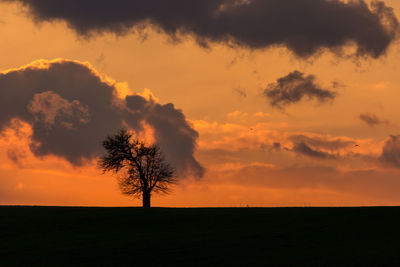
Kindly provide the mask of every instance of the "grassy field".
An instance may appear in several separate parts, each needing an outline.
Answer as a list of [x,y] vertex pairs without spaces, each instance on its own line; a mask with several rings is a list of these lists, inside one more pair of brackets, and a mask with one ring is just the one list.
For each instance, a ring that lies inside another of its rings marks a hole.
[[394,207],[348,208],[207,208],[195,209],[153,208],[149,210],[138,208],[87,208],[65,207],[0,207],[0,266],[400,266],[400,208]]

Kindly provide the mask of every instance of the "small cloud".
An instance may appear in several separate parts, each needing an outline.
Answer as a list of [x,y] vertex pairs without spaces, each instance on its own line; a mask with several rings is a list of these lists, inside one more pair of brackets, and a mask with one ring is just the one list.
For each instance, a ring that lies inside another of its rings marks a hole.
[[304,134],[296,134],[289,137],[289,140],[293,142],[293,148],[288,150],[307,156],[315,158],[324,159],[336,159],[345,155],[351,154],[353,149],[355,145],[357,145],[355,141],[347,138],[341,137],[332,138],[327,136],[315,136]]
[[238,87],[239,88],[234,88],[232,91],[237,95],[242,98],[247,98],[247,94],[246,89]]
[[295,143],[299,143],[303,142],[310,146],[311,146],[317,149],[322,149],[330,151],[337,151],[343,149],[349,148],[355,145],[356,143],[352,140],[344,139],[339,137],[337,138],[331,138],[327,137],[323,138],[320,136],[311,136],[304,134],[293,134],[289,139]]
[[385,165],[397,168],[400,168],[400,135],[395,136],[391,135],[385,142],[382,149],[382,152],[379,158],[380,162],[384,164]]
[[339,81],[335,80],[336,81],[332,81],[331,84],[332,88],[340,88],[345,87],[345,84]]
[[297,153],[300,154],[310,157],[322,159],[332,159],[337,157],[329,153],[313,149],[304,142],[300,142],[295,144],[292,150]]
[[27,156],[25,152],[25,151],[18,149],[14,148],[16,149],[9,149],[7,152],[7,157],[15,164],[20,167],[22,167],[23,163],[23,161]]
[[384,120],[380,119],[377,115],[370,113],[367,112],[359,115],[359,119],[361,120],[368,125],[372,127],[376,126],[377,125],[382,125],[382,124],[387,126],[391,123],[387,120]]
[[262,112],[256,112],[252,115],[257,118],[267,118],[271,117],[271,114]]
[[301,72],[296,70],[283,77],[279,78],[275,83],[270,83],[264,91],[264,95],[268,98],[271,106],[282,109],[285,106],[299,102],[305,98],[309,100],[315,99],[321,102],[325,102],[328,100],[333,100],[337,95],[337,93],[331,90],[322,87],[316,83],[316,79],[314,75],[306,75]]
[[227,114],[227,118],[233,120],[239,120],[247,118],[249,114],[246,112],[242,112],[237,110],[232,112],[231,112]]
[[274,142],[272,146],[273,146],[273,149],[278,150],[282,149],[281,148],[281,144],[278,142]]
[[95,60],[95,64],[98,65],[102,64],[102,62],[103,64],[105,60],[105,56],[104,53],[101,53]]

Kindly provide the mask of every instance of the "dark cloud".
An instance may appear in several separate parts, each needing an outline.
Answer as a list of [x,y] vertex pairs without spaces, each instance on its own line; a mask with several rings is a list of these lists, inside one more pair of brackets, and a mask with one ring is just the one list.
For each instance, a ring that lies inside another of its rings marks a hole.
[[304,135],[292,135],[289,139],[295,143],[305,142],[307,144],[319,149],[323,149],[331,151],[336,151],[340,149],[351,147],[352,147],[357,144],[353,141],[349,140],[344,140],[340,138],[332,138],[330,139],[313,136],[312,137]]
[[124,116],[129,125],[137,125],[138,120],[143,120],[149,124],[154,130],[154,134],[163,151],[168,151],[167,157],[174,159],[173,165],[184,169],[193,171],[196,176],[202,176],[204,171],[202,166],[197,162],[193,155],[198,134],[188,123],[182,111],[175,108],[173,104],[169,103],[165,105],[161,105],[150,101],[146,101],[143,97],[136,95],[126,97],[126,107],[129,112]]
[[370,126],[374,126],[383,124],[385,125],[389,125],[389,121],[388,120],[384,120],[380,119],[377,115],[370,113],[367,112],[359,115],[359,119],[361,120]]
[[270,83],[264,91],[264,95],[268,98],[270,103],[272,107],[282,108],[288,105],[299,102],[304,98],[309,99],[316,99],[321,102],[334,99],[336,97],[337,93],[328,89],[323,88],[316,83],[316,79],[314,75],[305,75],[304,73],[297,71],[293,71],[287,75],[278,79],[276,83]]
[[314,149],[309,146],[304,142],[297,142],[299,143],[295,143],[293,148],[292,151],[296,152],[296,153],[310,157],[322,159],[332,159],[336,158],[335,156],[326,152],[321,151]]
[[400,168],[400,135],[395,136],[393,135],[388,138],[384,144],[380,158],[379,158],[381,162],[385,165],[391,166],[396,168]]
[[353,141],[349,140],[344,140],[340,138],[324,138],[315,136],[297,135],[293,135],[289,137],[289,140],[293,142],[293,147],[291,151],[310,157],[318,158],[323,159],[334,159],[339,157],[339,149],[346,149],[354,147],[357,144]]
[[[106,82],[91,66],[75,61],[61,60],[49,61],[41,60],[22,68],[0,73],[0,129],[8,126],[12,118],[17,118],[30,124],[33,129],[31,149],[35,155],[42,156],[51,154],[65,158],[73,164],[80,165],[87,159],[94,158],[102,152],[101,142],[106,136],[114,133],[121,127],[127,126],[139,132],[143,130],[143,122],[151,126],[154,130],[154,134],[167,158],[178,171],[184,173],[190,172],[195,175],[202,176],[203,168],[196,160],[193,155],[198,134],[187,122],[182,111],[175,108],[173,104],[162,105],[138,95],[128,96],[124,99],[117,97],[117,90],[113,82]],[[11,159],[17,156],[11,153]]]
[[272,146],[274,148],[272,149],[280,150],[281,148],[281,144],[278,142],[274,142]]
[[293,1],[271,0],[204,0],[198,1],[176,0],[130,0],[117,0],[113,1],[105,0],[90,1],[72,0],[0,0],[6,2],[19,2],[28,8],[35,21],[52,21],[63,20],[80,35],[89,36],[106,32],[112,32],[118,34],[125,34],[133,30],[137,32],[144,27],[149,26],[172,37],[175,41],[184,36],[192,36],[201,46],[208,46],[210,42],[255,49],[263,49],[273,46],[284,46],[300,57],[308,57],[323,49],[328,49],[336,53],[340,53],[343,47],[349,44],[356,44],[356,56],[369,56],[376,58],[384,54],[396,36],[398,26],[398,22],[392,9],[381,1],[373,0],[370,6],[363,0],[342,1],[338,0],[313,0]]

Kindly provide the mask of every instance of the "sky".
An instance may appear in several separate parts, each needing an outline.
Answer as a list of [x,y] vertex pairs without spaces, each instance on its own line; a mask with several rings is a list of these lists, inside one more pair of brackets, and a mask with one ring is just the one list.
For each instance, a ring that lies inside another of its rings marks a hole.
[[115,175],[102,173],[96,162],[102,152],[101,140],[126,126],[148,143],[157,142],[177,172],[179,182],[168,195],[153,195],[152,206],[185,207],[333,206],[400,205],[400,126],[399,113],[400,63],[399,29],[400,3],[394,0],[378,1],[301,0],[297,1],[267,0],[207,0],[196,2],[180,0],[122,1],[34,0],[0,0],[0,45],[2,57],[0,64],[0,205],[136,206],[142,202],[121,194]]

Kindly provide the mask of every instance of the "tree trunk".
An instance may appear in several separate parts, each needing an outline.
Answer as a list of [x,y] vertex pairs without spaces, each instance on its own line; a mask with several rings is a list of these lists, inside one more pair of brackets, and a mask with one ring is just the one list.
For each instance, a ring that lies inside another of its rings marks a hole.
[[151,197],[151,193],[146,191],[143,191],[143,198],[142,196],[143,204],[143,208],[150,208],[151,206],[151,201],[150,203]]

